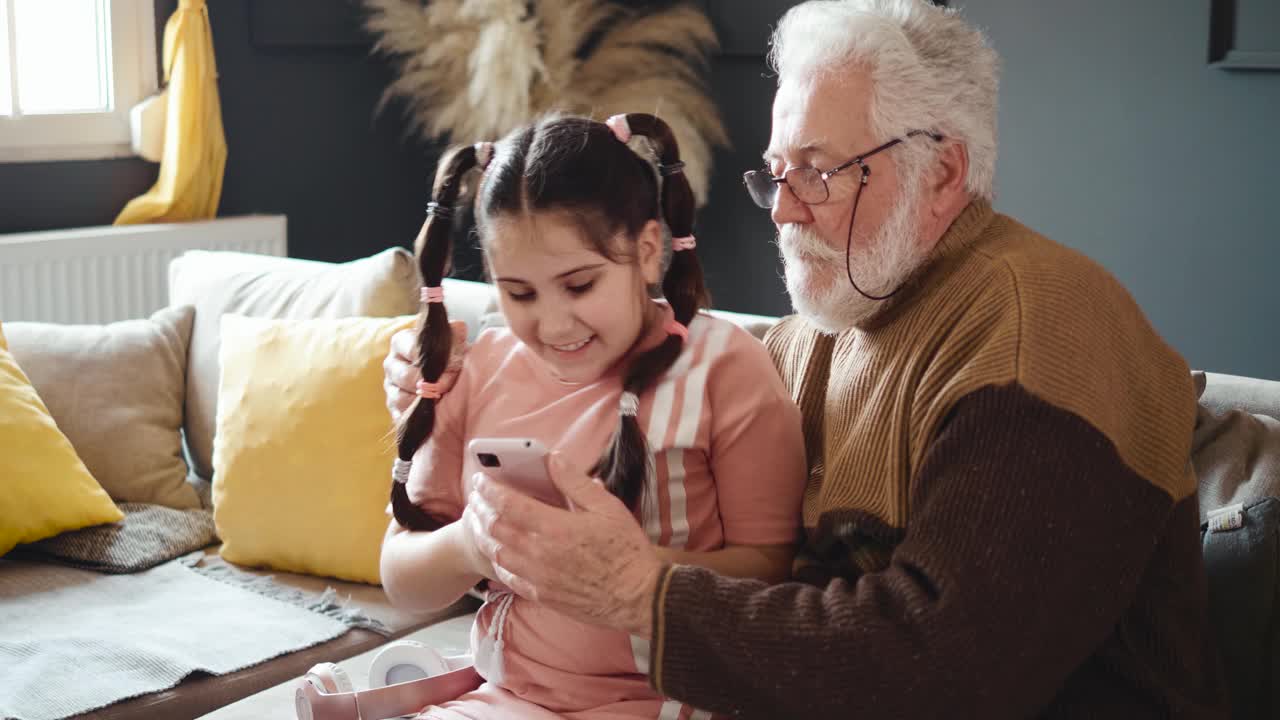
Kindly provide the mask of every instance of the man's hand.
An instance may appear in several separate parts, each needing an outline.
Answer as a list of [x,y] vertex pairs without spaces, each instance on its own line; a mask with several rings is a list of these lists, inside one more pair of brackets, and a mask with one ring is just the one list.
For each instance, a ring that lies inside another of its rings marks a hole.
[[480,551],[490,559],[499,580],[519,595],[584,621],[624,631],[646,638],[651,634],[652,604],[663,566],[646,535],[628,509],[604,487],[555,453],[548,462],[552,480],[573,506],[572,512],[549,506],[478,473],[468,505],[475,510],[471,517],[478,527],[471,528]]
[[[394,424],[398,424],[403,414],[416,398],[416,386],[422,375],[416,364],[418,330],[413,328],[399,331],[392,336],[388,354],[384,360],[384,387],[386,394],[386,403]],[[460,369],[462,360],[468,347],[466,342],[467,332],[466,323],[453,320],[450,324],[453,340],[449,368],[439,381],[452,385]]]

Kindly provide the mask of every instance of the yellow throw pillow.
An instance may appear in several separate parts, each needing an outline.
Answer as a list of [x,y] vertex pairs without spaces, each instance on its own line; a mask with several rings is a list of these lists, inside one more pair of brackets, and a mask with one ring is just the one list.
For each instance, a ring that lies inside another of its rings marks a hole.
[[239,564],[378,584],[381,541],[388,524],[387,506],[395,444],[392,424],[384,403],[382,362],[394,332],[414,324],[414,317],[281,320],[224,315],[221,323],[220,380],[213,450],[213,490],[214,516],[225,560]]
[[8,349],[3,333],[0,328],[0,556],[19,544],[32,542],[84,527],[121,520],[123,515],[85,466],[66,437],[61,433],[46,407]]

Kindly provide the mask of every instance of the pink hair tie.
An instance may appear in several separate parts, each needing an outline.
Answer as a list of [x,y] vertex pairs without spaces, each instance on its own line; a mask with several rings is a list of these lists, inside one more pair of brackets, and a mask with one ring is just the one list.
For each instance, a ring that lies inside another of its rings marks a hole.
[[667,321],[664,328],[668,335],[677,335],[683,340],[687,341],[689,334],[687,327],[673,318]]
[[449,383],[439,382],[433,383],[419,380],[416,387],[418,395],[424,398],[435,400],[440,399],[449,388]]
[[477,161],[477,165],[483,170],[488,166],[492,159],[494,152],[494,143],[486,141],[479,142],[474,145]]
[[630,128],[625,114],[618,114],[608,118],[605,123],[612,131],[617,139],[624,143],[628,143],[632,136],[632,132]]
[[672,238],[672,246],[673,252],[677,252],[687,250],[693,250],[696,246],[696,240],[694,235]]
[[444,291],[443,287],[421,287],[420,300],[424,303],[443,303],[444,299]]

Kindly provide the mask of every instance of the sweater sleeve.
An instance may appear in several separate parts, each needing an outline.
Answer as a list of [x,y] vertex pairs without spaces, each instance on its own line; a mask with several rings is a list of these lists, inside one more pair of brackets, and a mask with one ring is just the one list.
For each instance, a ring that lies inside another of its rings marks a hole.
[[1045,706],[1071,673],[1107,636],[1135,593],[1143,567],[1152,554],[1174,503],[1169,495],[1127,468],[1106,436],[1077,416],[1045,402],[1017,384],[983,387],[960,400],[928,449],[911,487],[912,522],[885,569],[848,582],[837,578],[823,589],[794,582],[770,587],[757,581],[727,579],[695,567],[675,566],[663,577],[655,596],[651,666],[654,685],[662,693],[708,710],[750,717],[945,717],[959,706],[975,717],[1027,717]]

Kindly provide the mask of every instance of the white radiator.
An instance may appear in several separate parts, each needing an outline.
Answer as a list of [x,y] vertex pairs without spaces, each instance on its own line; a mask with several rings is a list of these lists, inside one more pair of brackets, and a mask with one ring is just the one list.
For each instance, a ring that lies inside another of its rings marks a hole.
[[284,215],[261,215],[188,223],[97,227],[0,235],[0,321],[29,321],[82,324],[98,324],[144,317],[167,305],[168,262],[190,249],[224,250],[280,256],[287,254],[286,219]]

